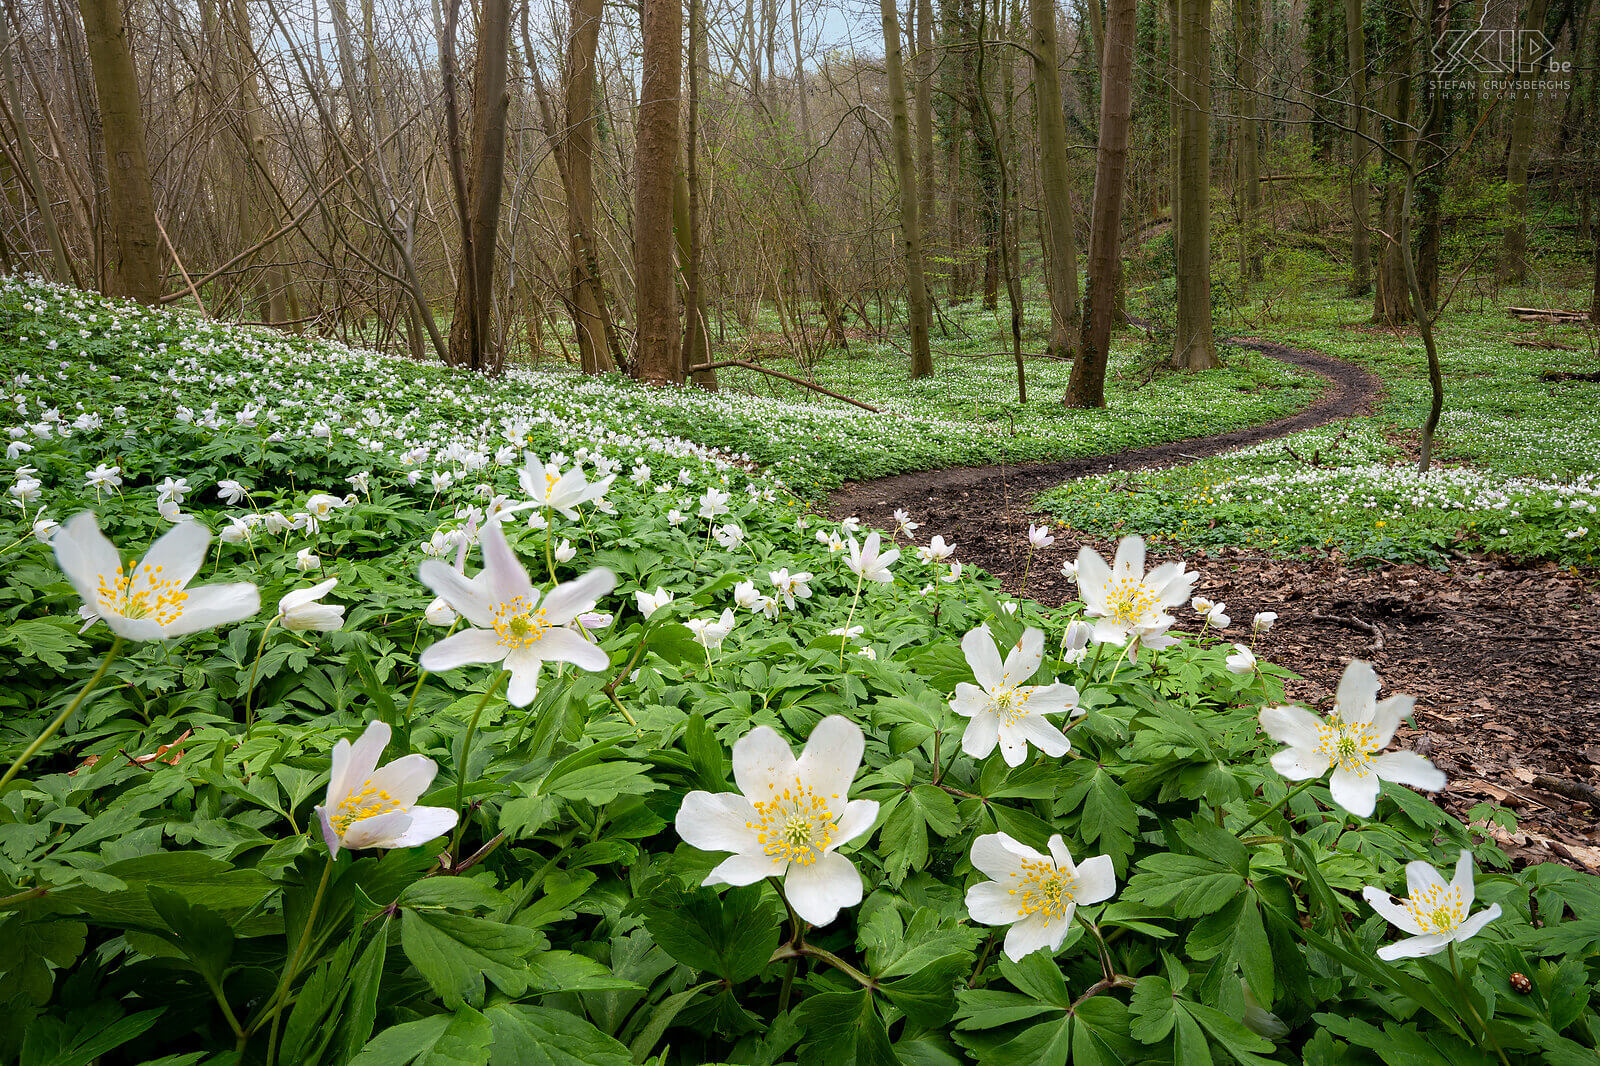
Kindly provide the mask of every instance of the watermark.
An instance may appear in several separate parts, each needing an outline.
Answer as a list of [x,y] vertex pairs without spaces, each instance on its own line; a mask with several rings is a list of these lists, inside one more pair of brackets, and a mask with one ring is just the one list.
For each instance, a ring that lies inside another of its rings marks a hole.
[[1454,97],[1505,98],[1527,95],[1536,100],[1564,100],[1572,89],[1572,61],[1555,59],[1555,47],[1541,30],[1478,29],[1448,31],[1434,44],[1428,89]]

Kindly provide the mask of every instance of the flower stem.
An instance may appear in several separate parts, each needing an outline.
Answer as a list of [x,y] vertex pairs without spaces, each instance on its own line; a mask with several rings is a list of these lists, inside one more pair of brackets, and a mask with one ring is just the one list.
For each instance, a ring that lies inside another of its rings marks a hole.
[[[330,853],[326,862],[299,940],[283,974],[270,1006],[272,1023],[269,1033],[269,1043],[266,1064],[272,1066],[276,1061],[278,1031],[283,1009],[305,952],[312,938],[316,921],[330,881],[335,859],[334,853]],[[261,1018],[251,1030],[259,1028]]]
[[833,966],[853,979],[864,988],[875,990],[879,987],[877,981],[831,952],[811,944],[799,943],[789,943],[778,946],[770,961],[778,961],[803,957],[811,957],[819,959]]
[[117,635],[96,672],[62,712],[51,722],[17,758],[0,779],[0,794],[24,766],[58,731],[64,723],[78,708],[86,697],[97,685],[120,650],[124,639]]
[[1472,1018],[1483,1032],[1495,1051],[1503,1066],[1510,1066],[1505,1054],[1486,1022],[1480,1015],[1472,1001],[1471,994],[1459,968],[1454,941],[1448,945],[1448,954],[1451,970],[1462,996],[1462,1001]]
[[840,657],[840,669],[843,673],[846,647],[849,637],[849,631],[858,602],[864,578],[863,574],[859,573],[851,604],[841,638]]
[[1289,790],[1283,798],[1236,832],[1241,836],[1273,814],[1284,809],[1293,797],[1304,791],[1320,779],[1312,778],[1304,781]]
[[544,515],[546,523],[545,528],[546,535],[545,540],[545,555],[549,580],[552,586],[558,583],[556,577],[553,550],[553,524],[549,507],[544,507]]
[[253,732],[252,700],[260,663],[264,652],[264,648],[270,633],[278,620],[275,616],[265,627],[258,642],[258,647],[245,693],[245,713],[246,739],[250,738]]
[[451,856],[455,856],[466,826],[467,813],[464,807],[464,795],[471,748],[481,714],[488,702],[496,693],[509,674],[509,670],[501,669],[476,706],[471,717],[463,740],[460,764],[457,768],[457,787],[454,807],[460,813],[449,851]]

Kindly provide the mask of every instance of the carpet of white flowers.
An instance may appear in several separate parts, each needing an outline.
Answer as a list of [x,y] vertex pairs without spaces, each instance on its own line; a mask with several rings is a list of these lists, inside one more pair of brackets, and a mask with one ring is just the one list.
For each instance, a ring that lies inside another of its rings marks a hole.
[[[1447,400],[1436,440],[1436,465],[1426,473],[1392,442],[1395,434],[1414,440],[1429,404],[1425,358],[1418,340],[1330,325],[1265,331],[1274,339],[1327,352],[1367,366],[1383,376],[1386,396],[1376,417],[1347,421],[1178,468],[1107,478],[1085,478],[1040,497],[1040,507],[1077,529],[1114,530],[1125,527],[1159,531],[1189,545],[1243,544],[1273,550],[1336,546],[1353,556],[1445,563],[1451,551],[1500,553],[1516,559],[1553,559],[1578,566],[1600,563],[1600,384],[1582,380],[1549,380],[1544,375],[1594,373],[1593,343],[1576,327],[1543,327],[1539,338],[1568,348],[1517,347],[1511,340],[1535,329],[1495,313],[1451,312],[1439,328]],[[1362,313],[1355,300],[1324,299],[1294,305],[1295,314],[1343,324]]]
[[809,515],[785,485],[838,474],[798,449],[868,438],[886,467],[912,419],[842,418],[838,408],[667,393],[534,372],[489,382],[399,360],[132,308],[14,279],[0,291],[5,467],[0,549],[0,1062],[393,1064],[1161,1063],[1579,1063],[1596,1056],[1600,881],[1563,866],[1514,870],[1492,843],[1426,798],[1448,784],[1427,758],[1391,744],[1411,702],[1354,662],[1328,709],[1283,706],[1282,674],[1250,647],[1273,618],[1227,620],[1198,570],[1171,563],[1146,572],[1141,541],[1076,559],[1080,599],[1057,612],[1003,599],[915,514],[881,533]]

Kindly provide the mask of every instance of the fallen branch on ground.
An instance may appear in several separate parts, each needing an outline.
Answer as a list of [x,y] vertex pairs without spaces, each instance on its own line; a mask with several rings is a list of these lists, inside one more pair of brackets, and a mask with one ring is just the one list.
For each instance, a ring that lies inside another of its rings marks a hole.
[[706,372],[726,367],[740,367],[783,379],[804,387],[865,409],[874,413],[883,413],[882,409],[792,375],[764,367],[750,361],[741,359],[730,359],[688,367],[690,373]]
[[1384,640],[1380,626],[1367,622],[1353,616],[1331,615],[1314,613],[1308,616],[1312,620],[1343,625],[1367,633],[1374,638],[1370,648],[1373,651],[1383,650]]

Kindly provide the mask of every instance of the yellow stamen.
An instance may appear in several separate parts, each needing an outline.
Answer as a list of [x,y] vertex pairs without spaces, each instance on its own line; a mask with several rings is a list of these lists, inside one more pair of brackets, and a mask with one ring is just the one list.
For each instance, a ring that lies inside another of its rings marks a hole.
[[1018,885],[1008,890],[1016,898],[1018,919],[1038,914],[1051,921],[1064,919],[1074,902],[1079,885],[1074,875],[1058,867],[1051,861],[1026,860],[1021,864],[1022,872],[1009,875]]
[[1107,604],[1110,610],[1110,619],[1119,625],[1132,626],[1148,619],[1160,602],[1157,596],[1141,579],[1129,577],[1115,582],[1107,596]]
[[1428,888],[1417,895],[1404,901],[1405,907],[1424,934],[1434,934],[1448,932],[1460,926],[1466,917],[1466,906],[1459,889],[1452,886],[1436,885]]
[[352,824],[370,817],[400,809],[401,805],[385,790],[374,787],[373,783],[369,777],[357,788],[350,791],[337,805],[329,821],[342,839]]
[[542,608],[530,610],[529,605],[523,597],[516,597],[497,605],[493,625],[502,646],[512,650],[520,650],[530,647],[540,641],[551,625],[546,619],[546,611]]
[[182,615],[188,595],[184,588],[184,583],[163,577],[164,566],[143,564],[128,572],[120,562],[113,574],[98,574],[96,592],[101,614],[119,616],[130,619],[152,618],[162,627],[169,626]]
[[758,816],[756,821],[746,823],[748,828],[754,830],[765,854],[781,862],[792,862],[808,867],[821,857],[832,842],[836,821],[830,797],[825,797],[807,785],[798,781],[778,792],[775,785],[770,799],[752,802]]
[[1373,757],[1381,748],[1376,728],[1369,724],[1344,722],[1336,716],[1331,716],[1327,721],[1318,723],[1319,740],[1316,751],[1332,763],[1348,772],[1364,777],[1370,775]]

